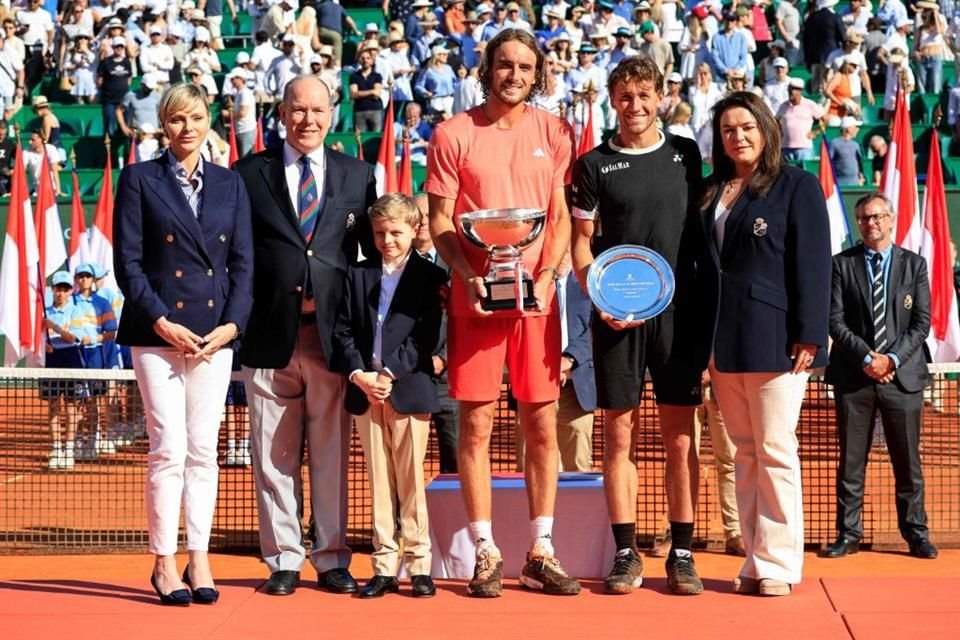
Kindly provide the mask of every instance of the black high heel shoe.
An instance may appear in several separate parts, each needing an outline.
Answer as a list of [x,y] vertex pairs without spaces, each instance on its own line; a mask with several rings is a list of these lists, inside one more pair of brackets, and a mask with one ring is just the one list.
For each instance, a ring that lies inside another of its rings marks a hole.
[[160,599],[162,605],[175,606],[188,606],[193,600],[190,591],[186,589],[179,589],[167,594],[162,593],[159,588],[157,583],[155,574],[151,573],[151,584]]
[[189,564],[184,568],[183,581],[191,589],[192,595],[192,601],[197,604],[213,604],[217,602],[220,595],[218,589],[203,587],[193,588],[192,584],[189,577]]

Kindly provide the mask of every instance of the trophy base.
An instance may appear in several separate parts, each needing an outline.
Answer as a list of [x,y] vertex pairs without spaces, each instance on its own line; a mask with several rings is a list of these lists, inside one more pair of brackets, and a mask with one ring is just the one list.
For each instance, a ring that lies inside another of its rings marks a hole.
[[[494,281],[487,281],[485,284],[488,294],[481,302],[481,308],[488,311],[514,310],[517,308],[516,283],[515,279],[503,279]],[[523,302],[523,309],[530,309],[536,308],[537,304],[533,291],[533,281],[525,278],[522,282]]]

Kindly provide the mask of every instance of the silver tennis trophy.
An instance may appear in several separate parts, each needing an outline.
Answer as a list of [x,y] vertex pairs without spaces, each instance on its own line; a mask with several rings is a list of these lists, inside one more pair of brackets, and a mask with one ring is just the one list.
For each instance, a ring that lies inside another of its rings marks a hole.
[[492,311],[515,309],[522,311],[538,306],[533,291],[533,277],[522,267],[522,251],[536,240],[544,229],[546,213],[541,209],[521,208],[482,210],[460,214],[459,225],[464,235],[476,246],[488,252],[488,272],[484,279],[488,296],[481,301],[481,308]]

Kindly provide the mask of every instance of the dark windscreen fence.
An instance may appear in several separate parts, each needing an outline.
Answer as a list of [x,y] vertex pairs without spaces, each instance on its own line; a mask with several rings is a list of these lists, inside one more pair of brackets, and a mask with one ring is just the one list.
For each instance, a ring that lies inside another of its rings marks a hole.
[[[131,371],[0,369],[0,553],[66,553],[146,550],[147,540],[144,488],[148,443],[141,399]],[[921,440],[931,538],[940,546],[960,546],[960,399],[958,395],[958,365],[934,365],[933,385],[927,390]],[[220,484],[210,549],[217,551],[258,552],[256,495],[246,442],[250,427],[239,374],[235,374],[233,388],[225,400],[220,436]],[[805,542],[812,547],[835,537],[835,482],[838,449],[834,405],[830,389],[814,376],[809,385],[798,428],[805,500]],[[663,474],[664,457],[655,402],[648,398],[639,406],[639,427],[635,452],[639,476],[638,529],[641,545],[649,546],[663,536],[667,521]],[[865,544],[877,547],[901,545],[895,509],[893,474],[879,424],[869,458],[864,507]],[[695,537],[697,547],[722,549],[723,539],[712,446],[708,426],[702,422],[699,496]],[[349,544],[359,548],[370,545],[372,515],[362,452],[354,433],[349,466]],[[509,473],[517,469],[515,413],[504,390],[497,405],[491,445],[492,472]],[[593,422],[593,468],[600,472],[603,456],[602,416],[598,411]],[[432,431],[424,470],[428,480],[439,474],[439,457],[435,435]],[[304,529],[309,525],[309,482],[304,465],[305,508]],[[518,526],[526,526],[524,514],[518,514]],[[74,446],[69,457],[68,429]]]

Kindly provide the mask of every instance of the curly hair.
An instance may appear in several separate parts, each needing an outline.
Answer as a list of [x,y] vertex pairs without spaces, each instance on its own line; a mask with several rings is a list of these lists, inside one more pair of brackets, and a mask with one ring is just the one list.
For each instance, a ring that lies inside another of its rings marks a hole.
[[521,43],[536,54],[536,73],[534,82],[527,97],[528,101],[543,93],[546,86],[546,78],[545,57],[543,52],[538,46],[533,36],[528,31],[512,28],[503,30],[489,41],[483,52],[478,71],[478,76],[485,99],[489,97],[491,87],[494,59],[499,49],[507,42],[516,41]]

